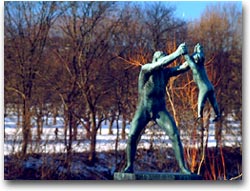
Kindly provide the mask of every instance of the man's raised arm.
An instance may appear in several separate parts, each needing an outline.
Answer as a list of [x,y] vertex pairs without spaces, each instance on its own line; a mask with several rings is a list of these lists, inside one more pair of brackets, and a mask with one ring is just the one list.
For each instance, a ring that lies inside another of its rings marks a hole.
[[181,55],[183,55],[187,53],[187,48],[185,43],[181,43],[183,44],[180,44],[176,51],[171,54],[159,59],[159,60],[150,64],[146,64],[142,66],[142,70],[149,72],[157,69],[162,68],[170,64],[177,58]]

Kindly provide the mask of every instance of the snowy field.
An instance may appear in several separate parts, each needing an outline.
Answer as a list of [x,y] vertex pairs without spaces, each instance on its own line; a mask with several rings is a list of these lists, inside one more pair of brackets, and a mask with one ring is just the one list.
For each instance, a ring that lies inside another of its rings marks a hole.
[[[33,123],[32,134],[32,144],[29,145],[28,152],[33,153],[63,153],[67,151],[64,144],[64,123],[63,118],[58,117],[56,126],[52,124],[53,119],[49,117],[48,125],[43,127],[43,133],[41,136],[41,141],[37,142],[37,128],[35,127],[35,123]],[[17,116],[6,116],[4,124],[5,128],[4,149],[4,155],[13,154],[21,150],[22,136],[22,132],[21,128],[17,126]],[[155,146],[167,147],[171,146],[171,142],[168,138],[168,136],[163,136],[165,133],[157,128],[148,128],[142,136],[140,141],[138,147],[149,148],[152,144]],[[113,135],[108,135],[108,121],[106,124],[103,122],[101,131],[101,135],[98,131],[97,137],[96,152],[114,150],[117,137],[117,130],[116,123],[114,123],[113,128]],[[232,121],[229,118],[228,123],[232,130],[230,135],[223,127],[222,133],[224,141],[223,144],[226,146],[236,146],[242,143],[241,136],[234,136],[239,134],[239,123]],[[73,142],[72,149],[73,147],[73,151],[78,152],[88,151],[90,142],[86,138],[86,132],[84,128],[79,125],[78,130],[77,140]],[[214,123],[210,123],[209,129],[208,146],[212,147],[216,146],[215,133]],[[194,146],[198,146],[196,142],[191,144],[191,141],[190,135],[180,135],[183,142],[184,146],[190,145]],[[124,150],[126,146],[126,140],[121,140],[121,137],[119,137],[118,146],[117,150]],[[126,133],[130,132],[129,131],[129,124],[127,124],[126,129]],[[56,139],[55,132],[56,127],[58,130],[58,135]],[[119,129],[121,132],[121,121],[119,121]],[[234,135],[232,137],[232,131]],[[119,131],[119,136],[121,134]]]

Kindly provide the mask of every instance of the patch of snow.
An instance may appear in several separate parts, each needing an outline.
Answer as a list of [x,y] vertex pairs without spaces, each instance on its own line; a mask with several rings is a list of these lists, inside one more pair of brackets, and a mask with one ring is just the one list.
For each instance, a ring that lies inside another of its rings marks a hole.
[[[64,140],[64,121],[62,117],[56,117],[57,124],[53,126],[53,119],[51,116],[48,120],[48,125],[43,126],[43,132],[41,136],[41,140],[37,143],[37,129],[35,125],[31,130],[32,132],[32,144],[29,145],[28,152],[37,153],[65,153],[66,151]],[[5,126],[4,151],[4,155],[12,154],[21,151],[22,137],[22,129],[16,125],[17,123],[17,116],[9,116],[5,118],[4,124]],[[146,129],[145,133],[141,137],[141,139],[138,145],[139,148],[150,148],[151,145],[165,147],[171,147],[172,145],[169,139],[162,130],[157,129],[153,128],[154,129]],[[105,123],[103,122],[101,130],[102,134],[97,133],[96,142],[96,150],[97,152],[114,150],[117,138],[117,134],[116,123],[114,123],[113,129],[113,135],[109,135],[108,132],[109,122]],[[239,123],[230,121],[229,123],[231,132],[229,135],[225,129],[222,130],[223,138],[223,144],[227,146],[233,146],[237,144],[241,144],[242,138],[240,135]],[[78,129],[77,141],[73,141],[72,145],[73,151],[78,152],[88,151],[90,146],[90,141],[85,138],[86,134],[86,130],[81,126],[79,126]],[[215,126],[212,122],[209,127],[208,146],[212,147],[216,146],[215,131]],[[196,141],[192,140],[187,132],[183,132],[181,136],[184,145],[194,146],[196,147],[200,145]],[[127,144],[126,140],[121,140],[121,128],[119,128],[119,135],[117,149],[120,150],[125,150]],[[126,134],[128,134],[130,126],[129,127],[129,123],[126,127]],[[57,138],[55,133],[56,128],[58,129]],[[122,121],[119,119],[119,126],[121,126]]]

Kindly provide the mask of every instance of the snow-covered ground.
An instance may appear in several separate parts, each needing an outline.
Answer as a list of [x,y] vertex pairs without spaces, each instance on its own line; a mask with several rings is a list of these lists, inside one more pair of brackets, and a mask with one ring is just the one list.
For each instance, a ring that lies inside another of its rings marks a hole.
[[[64,141],[64,123],[63,118],[58,117],[56,126],[52,124],[53,119],[49,117],[48,125],[43,127],[43,133],[41,137],[41,141],[37,142],[37,128],[35,127],[35,123],[33,123],[32,134],[32,144],[29,145],[28,151],[34,153],[62,153],[66,152]],[[4,155],[12,154],[17,152],[21,150],[22,136],[22,132],[21,128],[17,126],[17,116],[7,116],[4,123],[5,127],[4,150]],[[138,147],[149,148],[151,145],[165,147],[171,146],[171,142],[168,138],[168,136],[162,136],[164,135],[163,131],[157,128],[152,128],[150,129],[146,129],[145,133],[143,134],[139,143]],[[116,123],[114,123],[113,130],[113,135],[108,135],[108,122],[106,123],[103,122],[101,131],[101,135],[98,131],[96,149],[97,152],[112,150],[116,149],[115,148],[115,144],[117,139],[117,132]],[[77,141],[74,141],[72,147],[74,152],[79,152],[88,151],[90,142],[86,138],[86,132],[83,127],[79,126],[78,129]],[[227,146],[234,146],[242,142],[241,136],[235,136],[230,134],[225,130],[223,128],[222,133],[224,141],[223,144]],[[211,147],[216,146],[215,133],[215,128],[213,123],[210,123],[209,129],[208,146]],[[229,120],[228,122],[232,131],[235,135],[239,135],[239,123]],[[198,146],[197,143],[191,143],[190,135],[184,135],[180,134],[184,145]],[[126,140],[121,140],[121,137],[119,137],[118,146],[118,150],[124,150],[126,146]],[[55,132],[56,127],[58,130],[58,135],[56,139]],[[129,123],[126,127],[126,132],[129,133]],[[119,121],[119,129],[121,132],[121,121]],[[119,136],[121,134],[119,131]]]

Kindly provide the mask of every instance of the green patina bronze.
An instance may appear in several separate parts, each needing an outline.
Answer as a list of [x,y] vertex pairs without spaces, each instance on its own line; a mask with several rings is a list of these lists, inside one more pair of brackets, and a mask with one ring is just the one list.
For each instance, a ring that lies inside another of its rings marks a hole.
[[172,142],[172,145],[181,173],[188,174],[192,174],[187,168],[185,164],[183,153],[183,148],[175,121],[167,110],[165,101],[166,89],[165,89],[168,82],[171,77],[176,76],[188,70],[189,66],[186,62],[179,66],[169,68],[165,66],[170,64],[177,58],[181,55],[187,54],[187,48],[184,42],[178,47],[176,51],[169,55],[165,55],[163,52],[159,51],[155,52],[152,62],[144,65],[141,68],[138,81],[138,86],[139,100],[136,112],[132,121],[128,139],[126,153],[127,151],[127,165],[123,171],[125,173],[132,173],[134,170],[133,165],[135,158],[137,143],[139,141],[140,135],[142,131],[145,127],[148,122],[152,120],[156,122],[160,127],[164,129],[166,133],[169,137]]
[[188,55],[184,55],[185,58],[192,71],[193,75],[193,78],[198,87],[199,91],[198,100],[198,116],[197,120],[203,117],[203,111],[205,104],[207,100],[208,99],[212,106],[216,115],[214,120],[212,121],[216,121],[221,117],[220,113],[214,90],[214,88],[212,84],[209,80],[204,66],[205,58],[203,48],[199,43],[195,46],[193,55],[191,57]]
[[163,181],[168,180],[170,181],[175,180],[203,180],[202,176],[194,174],[189,174],[175,173],[171,173],[147,172],[128,173],[121,173],[117,172],[119,173],[114,173],[114,180],[120,180],[124,181],[131,180],[165,180]]

